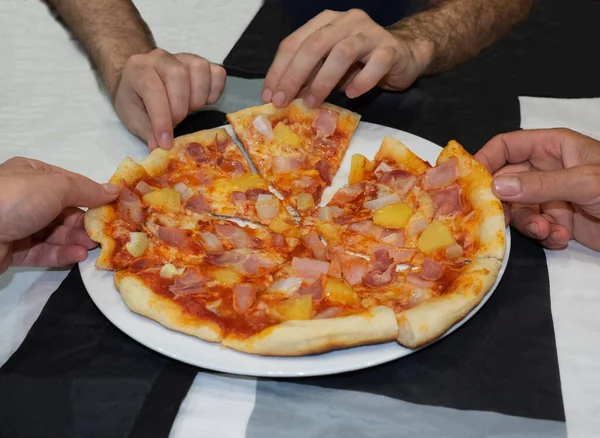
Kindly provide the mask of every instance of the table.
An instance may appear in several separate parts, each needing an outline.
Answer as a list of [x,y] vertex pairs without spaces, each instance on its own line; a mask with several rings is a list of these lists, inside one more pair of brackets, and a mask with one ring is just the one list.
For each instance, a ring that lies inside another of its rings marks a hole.
[[[496,436],[593,437],[600,430],[599,407],[600,320],[594,317],[600,305],[593,279],[600,256],[577,245],[562,253],[547,253],[515,232],[510,265],[498,291],[476,317],[448,339],[413,356],[375,369],[333,377],[297,380],[292,382],[224,376],[170,361],[136,344],[109,324],[95,308],[83,290],[77,270],[12,269],[0,278],[0,406],[0,430],[10,436],[209,436],[213,437],[296,436]],[[600,12],[592,0],[571,5],[557,0],[540,1],[531,18],[476,59],[448,73],[421,81],[405,93],[374,93],[353,103],[334,95],[332,101],[360,111],[364,120],[397,127],[441,144],[454,137],[473,152],[496,133],[515,129],[564,124],[595,133],[580,117],[566,118],[586,107],[583,101],[538,100],[521,96],[557,98],[592,98],[600,95],[600,84],[589,53],[600,39],[594,29]],[[106,181],[122,157],[143,158],[146,149],[120,125],[85,59],[39,1],[25,0],[0,3],[0,55],[0,131],[2,135],[0,161],[19,154],[34,157]],[[224,112],[259,103],[260,80],[285,29],[275,1],[259,1],[201,2],[181,0],[174,2],[137,2],[161,46],[170,51],[193,51],[227,66],[230,76],[224,98],[208,111],[182,123],[179,133],[222,123]]]

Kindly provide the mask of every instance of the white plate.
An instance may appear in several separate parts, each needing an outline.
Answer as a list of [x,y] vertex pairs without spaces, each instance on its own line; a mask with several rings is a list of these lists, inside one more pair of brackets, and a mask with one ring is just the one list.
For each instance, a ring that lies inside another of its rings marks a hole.
[[[96,270],[93,265],[99,253],[97,248],[80,266],[82,278],[90,296],[99,309],[115,326],[140,343],[164,355],[199,367],[226,373],[253,376],[278,377],[300,377],[333,374],[361,369],[381,364],[409,355],[415,351],[403,347],[394,342],[376,345],[359,347],[306,357],[290,358],[255,356],[223,348],[218,344],[209,343],[187,335],[168,330],[156,322],[135,314],[128,310],[114,286],[112,272]],[[434,163],[441,150],[440,147],[426,140],[405,132],[369,123],[362,122],[357,130],[340,169],[333,182],[332,186],[324,192],[323,202],[327,202],[336,190],[343,186],[349,174],[351,156],[355,153],[360,153],[371,159],[379,148],[384,135],[391,135],[402,141],[413,151],[424,159]],[[450,330],[447,335],[455,330],[473,316],[489,298],[495,289],[506,268],[510,251],[510,231],[506,230],[506,256],[496,283],[478,306]]]

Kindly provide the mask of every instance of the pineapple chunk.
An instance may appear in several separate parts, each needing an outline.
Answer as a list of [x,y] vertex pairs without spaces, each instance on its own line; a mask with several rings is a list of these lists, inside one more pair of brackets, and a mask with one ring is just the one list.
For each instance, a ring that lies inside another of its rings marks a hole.
[[261,188],[266,189],[267,185],[266,181],[260,176],[251,172],[247,173],[231,180],[227,180],[227,185],[232,187],[236,190],[244,192],[252,188]]
[[317,230],[326,240],[330,240],[335,241],[339,236],[340,230],[339,232],[340,227],[336,224],[326,223],[319,223],[317,226]]
[[358,304],[359,300],[357,295],[351,286],[342,280],[334,277],[328,277],[325,286],[325,294],[328,300],[345,305],[351,305]]
[[417,243],[418,249],[425,254],[431,254],[456,242],[450,229],[450,228],[438,220],[434,220],[421,235]]
[[309,193],[303,193],[305,192],[301,193],[297,196],[297,209],[300,211],[305,211],[310,210],[315,208],[315,204],[313,196]]
[[353,154],[351,161],[351,168],[348,180],[349,184],[359,183],[365,179],[365,173],[373,170],[373,163],[364,156],[360,154]]
[[144,253],[148,246],[148,240],[147,235],[143,232],[131,232],[129,241],[126,245],[126,249],[132,256],[137,257],[141,256]]
[[276,303],[273,305],[274,310],[287,320],[306,320],[311,318],[312,314],[312,295],[302,295],[302,296],[290,298]]
[[180,193],[175,190],[171,188],[164,188],[159,190],[153,191],[143,196],[143,201],[151,206],[161,208],[175,212],[179,211],[181,207],[181,197]]
[[218,268],[211,271],[210,276],[219,282],[227,286],[231,286],[243,282],[243,278],[238,272],[234,270],[229,268],[224,267],[222,268]]
[[413,213],[412,209],[405,204],[399,202],[385,206],[375,211],[373,215],[373,221],[375,224],[385,228],[389,228],[396,229],[405,227]]
[[285,233],[290,227],[291,226],[282,219],[278,217],[274,217],[269,226],[270,230],[276,233]]
[[279,122],[275,127],[273,131],[275,139],[283,144],[288,145],[293,147],[297,147],[301,145],[301,140],[299,136],[295,134],[292,130],[283,123]]
[[160,276],[161,278],[170,279],[174,277],[179,274],[178,269],[172,264],[168,263],[164,265],[163,265],[160,271]]

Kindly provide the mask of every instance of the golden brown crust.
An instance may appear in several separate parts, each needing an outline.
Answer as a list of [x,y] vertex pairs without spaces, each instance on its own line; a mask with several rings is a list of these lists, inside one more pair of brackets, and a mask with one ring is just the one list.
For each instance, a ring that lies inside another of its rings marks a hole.
[[218,325],[210,321],[203,321],[187,313],[172,300],[156,294],[153,290],[146,286],[140,278],[125,271],[117,271],[115,275],[115,284],[128,308],[132,311],[155,321],[169,329],[190,335],[211,342],[221,342],[222,332]]
[[449,142],[438,158],[437,162],[438,166],[453,157],[458,160],[459,178],[458,182],[463,192],[479,218],[476,231],[471,230],[478,242],[478,248],[474,258],[494,257],[501,261],[505,252],[505,224],[502,204],[491,190],[492,177],[485,167],[466,151],[460,144],[453,140]]
[[493,285],[501,268],[501,263],[497,258],[478,259],[466,266],[460,275],[443,295],[433,298],[405,311],[398,313],[397,318],[399,331],[397,340],[400,344],[409,348],[418,348],[440,337],[478,305]]
[[374,159],[375,162],[379,161],[390,162],[394,163],[398,169],[404,170],[413,174],[418,175],[426,171],[430,166],[423,160],[415,154],[406,146],[400,141],[390,136],[386,136],[383,140],[381,146]]
[[394,340],[397,336],[397,326],[394,312],[388,307],[378,306],[359,314],[336,318],[301,321],[289,321],[266,329],[261,332],[246,339],[224,338],[221,345],[243,352],[268,356],[298,356],[322,353],[333,350],[361,345],[380,343]]

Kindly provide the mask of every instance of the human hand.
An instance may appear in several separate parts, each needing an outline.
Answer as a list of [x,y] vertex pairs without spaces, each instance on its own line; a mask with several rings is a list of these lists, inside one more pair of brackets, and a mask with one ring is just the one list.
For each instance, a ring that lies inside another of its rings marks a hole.
[[161,49],[156,49],[149,53],[135,55],[129,58],[124,67],[119,81],[113,94],[114,103],[117,114],[127,128],[134,134],[147,142],[150,150],[160,147],[167,149],[173,146],[173,128],[191,113],[200,109],[206,105],[215,103],[220,97],[225,86],[226,74],[224,68],[193,54],[182,53],[173,55]]
[[25,158],[13,158],[0,165],[0,255],[0,274],[10,266],[44,266],[55,267],[68,265],[86,259],[88,250],[98,245],[90,239],[83,227],[84,212],[77,207],[95,207],[112,202],[119,194],[119,187],[109,184],[101,185],[85,177],[39,161]]
[[404,37],[380,26],[371,19],[364,11],[355,9],[345,12],[324,11],[282,41],[265,79],[262,95],[264,102],[272,102],[279,107],[287,106],[297,95],[304,96],[305,105],[312,107],[320,105],[331,91],[338,85],[350,99],[357,97],[368,91],[377,85],[390,90],[401,90],[409,87],[426,68],[432,57],[433,49],[413,39]]
[[507,217],[520,232],[538,241],[547,249],[561,249],[567,247],[569,239],[573,239],[594,250],[600,250],[600,142],[568,129],[544,129],[513,132],[496,136],[474,156],[494,174],[493,191],[503,201]]

